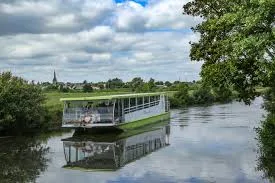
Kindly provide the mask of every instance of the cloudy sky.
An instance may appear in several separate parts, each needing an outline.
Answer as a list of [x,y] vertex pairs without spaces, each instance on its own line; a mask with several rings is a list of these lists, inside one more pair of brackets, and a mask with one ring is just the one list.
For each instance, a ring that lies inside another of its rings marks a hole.
[[201,63],[191,62],[188,56],[190,47],[189,42],[198,40],[199,36],[191,32],[190,27],[196,25],[201,19],[182,15],[182,6],[189,0],[61,0],[0,0],[0,65],[1,71],[10,71],[29,80],[44,81],[52,80],[53,70],[56,70],[59,81],[81,81],[85,79],[89,81],[104,81],[110,78],[118,77],[126,81],[138,76],[147,80],[151,77],[160,80],[198,80]]

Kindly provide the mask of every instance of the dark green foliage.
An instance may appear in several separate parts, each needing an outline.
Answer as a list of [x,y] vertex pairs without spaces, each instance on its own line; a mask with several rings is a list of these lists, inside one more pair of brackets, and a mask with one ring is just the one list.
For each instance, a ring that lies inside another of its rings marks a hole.
[[174,96],[170,98],[171,107],[182,107],[192,105],[206,105],[214,103],[214,102],[223,103],[232,101],[233,97],[232,91],[230,89],[226,89],[222,90],[212,89],[209,87],[204,86],[200,85],[194,85],[189,86],[189,85],[185,83],[182,83],[177,85],[177,91],[174,95]]
[[199,87],[198,90],[196,90],[193,92],[192,99],[191,99],[193,104],[197,104],[195,105],[202,104],[210,104],[214,102],[215,100],[215,99],[209,88],[205,87]]
[[10,72],[0,73],[0,125],[4,131],[14,132],[14,133],[27,131],[30,129],[36,129],[44,127],[44,121],[45,111],[43,105],[42,105],[45,100],[45,97],[42,92],[40,88],[32,84],[28,84],[26,81],[21,78],[13,76]]
[[190,97],[188,92],[189,90],[189,88],[187,84],[182,83],[178,85],[178,92],[174,94],[174,96],[170,99],[171,107],[188,106],[186,105],[190,104]]
[[232,101],[233,97],[233,95],[232,90],[231,90],[228,88],[214,88],[213,91],[214,97],[216,102],[220,102],[225,103],[223,102],[228,102]]
[[[190,56],[192,60],[199,61],[204,61],[202,68],[201,75],[203,79],[203,83],[214,88],[218,91],[222,91],[227,88],[231,88],[238,93],[238,98],[248,103],[257,96],[259,95],[256,90],[256,86],[267,86],[272,88],[266,94],[264,107],[268,112],[267,119],[262,122],[262,126],[258,130],[260,148],[259,169],[264,171],[267,177],[274,181],[275,169],[275,154],[275,124],[274,120],[275,102],[275,76],[275,31],[274,27],[275,19],[275,0],[252,0],[248,1],[242,0],[229,0],[225,1],[221,0],[194,0],[184,5],[184,13],[189,15],[202,17],[203,21],[194,28],[193,31],[201,34],[200,41],[190,44],[192,45]],[[222,94],[221,98],[224,98]]]
[[165,86],[170,87],[172,86],[172,83],[168,81],[166,81],[165,84]]
[[70,89],[67,87],[62,86],[64,85],[60,85],[59,90],[61,92],[66,93],[70,92]]
[[266,178],[270,178],[269,179],[274,181],[275,179],[275,114],[269,114],[264,121],[262,121],[262,127],[257,129],[259,145],[260,155],[258,161],[258,169],[264,172]]
[[143,91],[143,87],[144,83],[143,79],[139,77],[136,77],[135,79],[134,77],[130,83],[129,81],[130,87],[132,90],[132,91],[141,92]]
[[261,122],[261,127],[257,129],[259,145],[260,155],[258,161],[258,169],[263,171],[265,175],[265,177],[270,179],[271,181],[275,181],[275,87],[273,87],[266,93],[265,97],[265,101],[264,106],[268,113],[265,120]]
[[121,88],[125,85],[124,84],[122,80],[118,78],[116,78],[108,80],[107,85],[108,88],[111,89],[117,88]]
[[155,91],[156,87],[155,80],[152,78],[150,78],[149,82],[148,80],[148,85],[149,91]]
[[184,13],[193,16],[201,16],[204,20],[193,29],[193,31],[201,34],[200,40],[192,44],[190,56],[192,60],[199,61],[204,61],[201,74],[204,83],[216,88],[232,88],[238,92],[238,97],[248,103],[258,95],[255,89],[256,86],[268,85],[275,81],[270,78],[270,73],[275,72],[270,66],[274,61],[275,41],[274,30],[275,0],[253,0],[249,1],[239,0],[218,0],[214,1],[210,0],[194,0],[184,5]]
[[84,84],[83,88],[83,92],[88,93],[89,92],[93,92],[93,88],[92,88],[91,84],[85,83],[87,84]]
[[163,81],[158,81],[154,83],[157,85],[163,85],[164,84]]

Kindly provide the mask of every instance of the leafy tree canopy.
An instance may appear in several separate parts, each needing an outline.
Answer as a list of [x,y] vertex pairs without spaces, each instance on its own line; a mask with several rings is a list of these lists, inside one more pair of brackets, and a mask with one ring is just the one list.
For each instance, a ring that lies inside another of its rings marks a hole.
[[22,132],[27,129],[40,128],[44,125],[43,120],[44,122],[44,117],[45,111],[43,105],[42,105],[45,99],[44,95],[42,94],[42,90],[37,86],[32,84],[28,84],[26,81],[21,78],[13,76],[10,72],[0,73],[0,127],[4,130],[11,131],[15,132],[18,131]]
[[125,85],[124,84],[122,80],[118,78],[114,78],[114,79],[107,80],[109,81],[107,83],[109,88],[112,89],[117,88],[121,88]]
[[212,86],[222,88],[227,88],[231,87],[239,93],[238,97],[248,103],[252,99],[257,95],[255,88],[257,86],[268,86],[275,81],[270,77],[274,71],[273,67],[275,60],[274,61],[275,40],[274,35],[275,31],[274,27],[275,5],[275,0],[226,0],[228,1],[218,0],[214,1],[210,0],[194,0],[184,5],[184,14],[202,17],[202,22],[192,29],[195,33],[200,33],[200,38],[198,42],[191,42],[191,60],[198,61],[204,61],[202,68],[201,75],[203,79],[203,83]]

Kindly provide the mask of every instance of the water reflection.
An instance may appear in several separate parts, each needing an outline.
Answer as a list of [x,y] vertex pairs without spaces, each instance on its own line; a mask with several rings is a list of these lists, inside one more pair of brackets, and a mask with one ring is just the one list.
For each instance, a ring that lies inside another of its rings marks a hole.
[[64,154],[67,163],[63,168],[83,169],[94,170],[116,170],[131,162],[143,157],[153,152],[165,147],[169,145],[170,126],[166,126],[152,131],[149,131],[122,139],[113,141],[110,139],[104,142],[98,141],[95,139],[90,140],[86,139],[71,138],[63,139]]
[[43,172],[47,169],[47,164],[49,159],[45,158],[49,151],[49,148],[45,147],[40,141],[35,138],[18,137],[20,138],[10,138],[0,139],[0,182],[2,183],[21,182],[19,183],[30,182],[35,182],[36,178]]

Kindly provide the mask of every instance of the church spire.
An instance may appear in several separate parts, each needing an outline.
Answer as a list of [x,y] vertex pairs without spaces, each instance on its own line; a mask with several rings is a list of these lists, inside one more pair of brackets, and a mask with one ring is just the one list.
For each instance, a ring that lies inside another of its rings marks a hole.
[[54,69],[54,73],[53,84],[57,84],[57,82],[56,73]]

